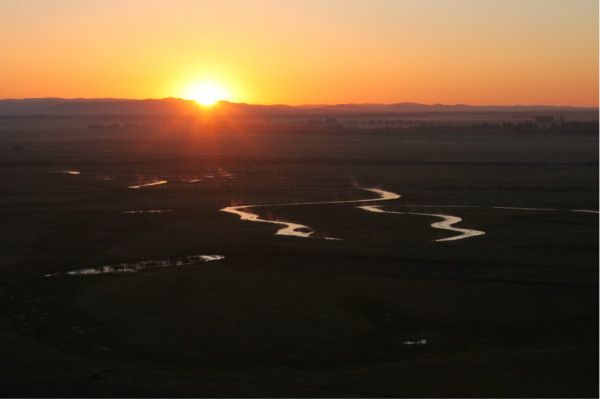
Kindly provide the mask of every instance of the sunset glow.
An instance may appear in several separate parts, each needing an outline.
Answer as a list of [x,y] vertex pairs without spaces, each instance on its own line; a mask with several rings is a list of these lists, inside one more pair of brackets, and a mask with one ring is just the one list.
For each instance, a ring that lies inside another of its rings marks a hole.
[[[561,1],[557,0],[472,0],[438,1],[431,0],[331,1],[210,2],[193,0],[134,2],[103,0],[74,1],[6,0],[0,3],[0,35],[3,39],[0,85],[0,98],[53,97],[76,98],[80,97],[145,98],[186,97],[207,104],[220,99],[265,104],[382,103],[409,102],[456,104],[543,104],[589,106],[598,106],[598,0]],[[212,81],[214,75],[234,93],[212,89],[196,93],[192,86],[206,77]]]
[[599,0],[0,0],[0,213],[0,307],[1,397],[171,397],[175,398],[416,397],[598,397],[598,343],[599,163]]

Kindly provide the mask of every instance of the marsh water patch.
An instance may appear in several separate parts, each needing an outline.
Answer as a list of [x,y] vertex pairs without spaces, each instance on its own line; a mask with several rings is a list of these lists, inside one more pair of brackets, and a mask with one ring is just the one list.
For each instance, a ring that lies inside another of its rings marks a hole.
[[65,169],[63,170],[59,170],[57,173],[69,175],[76,176],[76,175],[80,175],[82,173],[78,170],[72,169]]
[[121,212],[124,214],[154,214],[167,213],[171,213],[175,211],[171,209],[139,209],[137,210],[126,210]]
[[54,273],[46,274],[45,277],[53,277],[61,275],[78,276],[84,276],[108,274],[135,273],[150,269],[185,266],[221,260],[226,257],[222,255],[190,255],[171,259],[157,260],[147,260],[130,263],[120,263],[91,267],[87,267],[79,269],[68,271],[64,273]]
[[169,183],[168,182],[167,180],[154,180],[152,181],[135,185],[131,185],[127,188],[134,189],[139,189],[147,187],[157,186],[165,184]]
[[410,345],[408,346],[418,345],[422,346],[427,345],[428,342],[427,339],[423,338],[420,339],[406,340],[401,343],[404,345]]

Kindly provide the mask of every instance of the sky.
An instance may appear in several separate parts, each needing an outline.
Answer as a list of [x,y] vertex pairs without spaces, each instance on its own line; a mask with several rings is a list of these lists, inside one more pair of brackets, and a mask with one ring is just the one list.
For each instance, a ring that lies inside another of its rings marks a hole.
[[411,102],[457,104],[535,104],[598,106],[598,0],[248,0],[240,1],[162,0],[1,0],[0,10],[0,98],[62,97],[67,98],[145,98],[186,97],[192,87],[208,82],[223,89],[230,101],[267,104],[382,103]]

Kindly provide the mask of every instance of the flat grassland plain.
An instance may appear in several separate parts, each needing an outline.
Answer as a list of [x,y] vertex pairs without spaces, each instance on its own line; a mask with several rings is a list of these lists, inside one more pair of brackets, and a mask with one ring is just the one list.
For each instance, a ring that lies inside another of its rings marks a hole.
[[[439,131],[435,129],[389,133],[378,131],[287,133],[230,132],[176,133],[160,128],[107,124],[101,129],[85,118],[47,117],[3,117],[0,126],[0,366],[1,395],[12,396],[594,396],[598,394],[598,223],[598,206],[598,125],[587,132]],[[284,220],[309,226],[314,232],[310,238],[276,235],[279,225],[249,222],[219,210],[230,205],[328,201],[376,198],[359,187],[382,189],[402,195],[399,199],[372,203],[390,211],[453,215],[464,219],[455,226],[479,230],[487,234],[454,241],[435,241],[457,234],[429,226],[441,219],[424,215],[365,212],[351,203],[296,206],[269,206],[253,209],[261,218]],[[167,260],[163,267],[189,255],[222,255],[225,259],[121,273],[69,275],[67,271],[148,260]]]

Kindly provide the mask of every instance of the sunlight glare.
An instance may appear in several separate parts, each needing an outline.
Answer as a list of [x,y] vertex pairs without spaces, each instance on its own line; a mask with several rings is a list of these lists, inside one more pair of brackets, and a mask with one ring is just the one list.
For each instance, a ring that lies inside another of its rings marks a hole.
[[202,82],[189,87],[185,92],[183,97],[186,99],[195,101],[201,105],[206,106],[211,106],[220,101],[229,100],[230,96],[229,91],[222,86],[214,82],[205,81],[207,82]]

